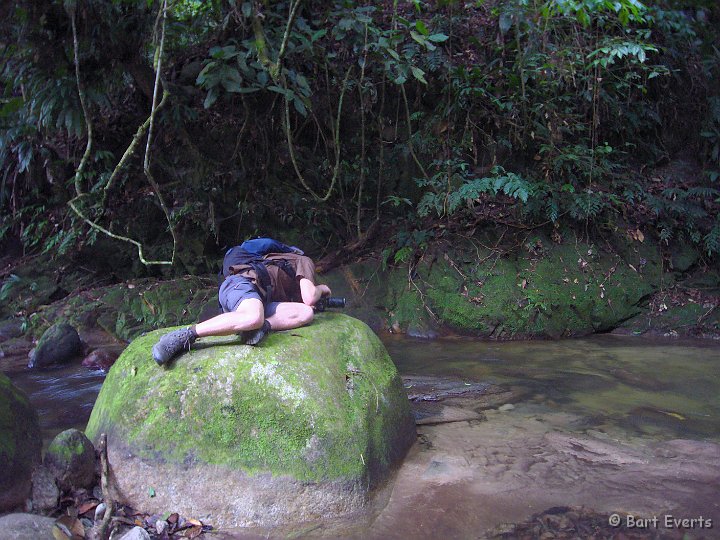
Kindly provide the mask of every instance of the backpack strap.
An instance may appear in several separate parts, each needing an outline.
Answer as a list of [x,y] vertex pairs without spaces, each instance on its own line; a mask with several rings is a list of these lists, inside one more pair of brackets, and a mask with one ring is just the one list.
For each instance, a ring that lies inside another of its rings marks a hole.
[[273,265],[278,267],[284,271],[293,281],[296,277],[296,271],[292,264],[286,259],[265,259],[264,261],[265,265]]
[[272,295],[273,289],[270,276],[264,262],[253,261],[248,264],[254,271],[256,275],[256,284],[261,295],[264,296],[264,302],[266,305],[272,302]]

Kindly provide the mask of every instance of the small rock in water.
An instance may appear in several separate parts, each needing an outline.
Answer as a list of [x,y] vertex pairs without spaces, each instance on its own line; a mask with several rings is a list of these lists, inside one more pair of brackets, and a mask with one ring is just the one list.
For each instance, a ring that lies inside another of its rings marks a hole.
[[422,339],[435,339],[439,336],[438,332],[431,328],[427,328],[425,325],[413,324],[412,323],[408,326],[406,334],[410,337]]
[[9,320],[0,321],[0,342],[19,337],[23,334],[23,325],[21,319],[7,319]]
[[40,339],[37,346],[31,354],[28,367],[33,368],[41,368],[54,364],[67,362],[82,352],[82,345],[80,338],[76,329],[67,323],[59,323],[48,328]]
[[103,349],[96,349],[85,357],[82,362],[82,366],[91,369],[98,369],[107,372],[117,359],[119,354]]
[[121,536],[119,540],[151,540],[151,537],[147,531],[141,527],[137,526]]
[[509,403],[501,405],[498,409],[499,411],[504,412],[510,411],[515,409],[515,406],[512,404]]

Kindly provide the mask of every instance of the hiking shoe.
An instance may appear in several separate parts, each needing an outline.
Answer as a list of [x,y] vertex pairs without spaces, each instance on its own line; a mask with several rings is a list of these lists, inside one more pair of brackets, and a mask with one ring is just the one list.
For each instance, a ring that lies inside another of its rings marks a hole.
[[262,325],[259,329],[247,331],[243,333],[243,342],[244,344],[253,346],[259,344],[271,330],[271,326],[269,322],[265,320]]
[[185,328],[170,332],[162,336],[152,349],[152,354],[154,359],[158,365],[163,365],[179,353],[185,349],[189,350],[191,345],[197,340],[197,334],[190,328]]

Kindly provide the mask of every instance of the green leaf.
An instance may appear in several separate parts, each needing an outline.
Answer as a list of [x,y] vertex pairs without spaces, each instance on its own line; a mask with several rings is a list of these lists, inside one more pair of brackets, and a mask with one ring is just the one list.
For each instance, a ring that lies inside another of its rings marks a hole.
[[224,76],[221,81],[221,83],[224,89],[229,92],[239,92],[242,87],[242,78],[237,70],[230,68],[222,72]]
[[303,116],[307,116],[307,110],[304,103],[303,102],[297,94],[293,100],[293,104],[297,112]]
[[389,48],[385,50],[387,51],[387,53],[393,58],[398,61],[402,60],[401,59],[399,55],[395,50]]
[[250,2],[244,2],[241,9],[242,11],[243,16],[247,18],[250,18],[252,9],[251,4]]
[[283,95],[289,100],[293,99],[295,94],[291,90],[280,87],[278,86],[272,85],[267,87],[267,89],[273,92],[278,93]]
[[428,84],[424,77],[425,73],[423,70],[417,67],[413,66],[411,66],[411,70],[414,77],[418,80],[424,84]]
[[417,20],[415,24],[415,27],[419,33],[425,36],[429,36],[429,31],[427,27],[423,21],[419,20]]
[[449,39],[449,36],[446,35],[442,33],[437,33],[429,36],[428,39],[433,42],[437,43],[441,43]]
[[411,30],[410,33],[411,37],[417,42],[422,45],[425,45],[427,42],[427,38],[424,36],[413,30]]
[[218,92],[217,87],[212,87],[208,92],[203,104],[205,109],[210,108],[214,104],[218,97]]
[[198,76],[195,83],[199,86],[205,85],[209,73],[216,64],[215,62],[209,62],[201,71]]
[[311,37],[311,41],[314,42],[321,38],[327,34],[327,29],[322,29],[313,33]]

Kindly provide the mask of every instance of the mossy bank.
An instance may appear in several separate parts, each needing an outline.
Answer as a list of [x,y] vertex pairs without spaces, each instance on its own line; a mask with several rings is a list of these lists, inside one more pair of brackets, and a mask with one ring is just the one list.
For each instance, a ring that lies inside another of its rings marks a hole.
[[274,524],[342,513],[362,507],[372,487],[382,482],[414,441],[414,423],[400,378],[380,341],[364,323],[341,314],[321,314],[311,326],[272,334],[258,348],[241,345],[237,337],[205,338],[166,368],[156,366],[149,351],[162,332],[152,332],[133,341],[110,371],[101,391],[87,427],[88,436],[97,442],[101,433],[107,433],[110,459],[117,480],[118,498],[145,510],[162,512],[169,507],[223,525]]
[[[560,243],[536,233],[528,236],[518,244],[499,247],[496,238],[459,238],[457,242],[435,245],[417,251],[413,260],[390,269],[377,260],[354,264],[325,276],[336,294],[348,295],[350,312],[377,328],[418,337],[431,337],[444,332],[494,339],[555,338],[579,336],[611,331],[642,315],[650,315],[657,309],[655,297],[687,282],[692,272],[711,277],[712,283],[703,285],[703,290],[720,293],[717,273],[701,268],[699,254],[691,249],[666,253],[654,242],[621,236],[605,244],[566,240]],[[707,317],[693,320],[696,324],[715,325],[715,333],[720,332],[716,317],[710,312]],[[686,334],[694,329],[693,321],[682,320]],[[697,315],[706,314],[715,301],[713,297],[701,303],[710,305]]]
[[[418,249],[395,253],[388,251],[384,261],[375,257],[343,266],[318,277],[331,286],[335,295],[348,297],[347,313],[362,320],[378,332],[389,331],[429,338],[446,332],[492,339],[554,338],[579,336],[612,330],[713,337],[720,334],[720,271],[689,246],[667,249],[648,238],[639,239],[629,234],[617,234],[605,241],[583,241],[569,234],[560,239],[533,232],[507,241],[492,231],[428,245]],[[10,278],[3,286],[20,296],[10,302],[12,311],[26,313],[28,330],[38,337],[52,322],[66,321],[79,329],[96,326],[127,342],[142,333],[159,327],[193,323],[217,312],[217,278],[189,276],[164,281],[146,278],[90,289],[79,288],[60,300],[52,301],[50,291],[41,290],[36,302],[28,304],[22,287],[44,282],[17,271],[21,279]]]

